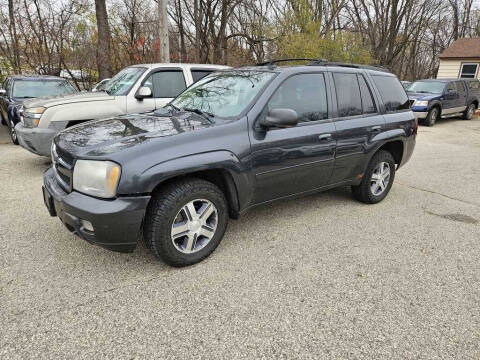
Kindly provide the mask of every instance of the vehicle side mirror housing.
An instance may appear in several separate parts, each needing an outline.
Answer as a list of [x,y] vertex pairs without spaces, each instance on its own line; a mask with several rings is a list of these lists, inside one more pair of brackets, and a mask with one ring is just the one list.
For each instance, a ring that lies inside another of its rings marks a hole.
[[284,128],[293,127],[298,124],[298,117],[297,113],[293,109],[283,108],[277,108],[269,111],[266,117],[262,118],[260,121],[260,125],[264,128],[273,128],[271,127],[280,128]]
[[138,100],[142,100],[145,98],[149,98],[153,96],[151,88],[146,86],[143,86],[139,88],[135,96]]
[[5,96],[7,93],[8,92],[4,89],[0,89],[0,96]]

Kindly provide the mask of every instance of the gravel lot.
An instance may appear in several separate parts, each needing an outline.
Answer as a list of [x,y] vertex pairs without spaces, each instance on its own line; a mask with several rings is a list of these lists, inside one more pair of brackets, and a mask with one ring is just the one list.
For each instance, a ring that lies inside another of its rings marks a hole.
[[348,187],[298,200],[281,202],[252,211],[237,221],[231,221],[223,242],[211,257],[196,266],[180,269],[171,268],[156,261],[142,245],[132,254],[118,254],[90,245],[69,233],[57,218],[50,218],[43,204],[40,188],[48,161],[10,144],[5,126],[0,129],[0,359],[103,358],[204,358],[208,359],[301,358],[425,359],[440,358],[471,359],[480,357],[480,118],[468,122],[457,119],[443,120],[432,128],[421,127],[412,161],[398,172],[395,184],[386,201],[370,207],[353,201]]

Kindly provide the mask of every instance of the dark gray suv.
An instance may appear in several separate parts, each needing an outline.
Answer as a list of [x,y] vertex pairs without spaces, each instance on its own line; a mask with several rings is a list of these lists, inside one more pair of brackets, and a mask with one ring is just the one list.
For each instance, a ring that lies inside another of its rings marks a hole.
[[166,107],[154,113],[129,115],[86,123],[65,130],[55,138],[52,149],[53,166],[45,173],[43,192],[45,203],[51,215],[59,217],[68,229],[89,242],[115,251],[132,251],[141,237],[154,254],[172,266],[182,266],[199,262],[213,252],[223,237],[229,218],[236,218],[250,208],[276,200],[294,197],[341,186],[351,186],[355,198],[365,203],[374,204],[384,199],[392,186],[396,170],[408,161],[414,148],[417,126],[403,87],[394,75],[380,68],[317,61],[305,66],[279,67],[272,63],[223,71],[209,75],[190,87]]

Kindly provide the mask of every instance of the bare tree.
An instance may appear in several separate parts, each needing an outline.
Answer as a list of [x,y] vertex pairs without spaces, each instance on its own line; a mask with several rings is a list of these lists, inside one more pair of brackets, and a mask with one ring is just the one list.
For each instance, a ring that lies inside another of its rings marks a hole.
[[106,4],[105,0],[95,0],[95,4],[97,25],[98,32],[97,49],[97,65],[99,76],[99,80],[111,77],[113,72],[112,67],[110,49],[110,33],[108,21]]

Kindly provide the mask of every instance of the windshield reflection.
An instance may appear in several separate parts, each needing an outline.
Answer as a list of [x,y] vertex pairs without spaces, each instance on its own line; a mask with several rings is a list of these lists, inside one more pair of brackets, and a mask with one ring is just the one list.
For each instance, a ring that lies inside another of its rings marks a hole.
[[196,109],[214,116],[227,118],[239,116],[249,105],[258,92],[277,74],[273,72],[253,70],[237,70],[231,71],[220,72],[209,75],[193,85],[180,95],[171,103],[174,107],[182,109]]
[[137,81],[144,72],[145,72],[146,68],[140,67],[129,67],[122,70],[106,83],[103,91],[107,92],[110,95],[118,95],[116,96],[126,95],[131,88]]

